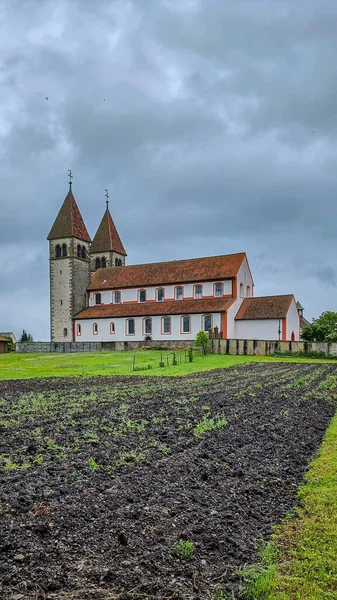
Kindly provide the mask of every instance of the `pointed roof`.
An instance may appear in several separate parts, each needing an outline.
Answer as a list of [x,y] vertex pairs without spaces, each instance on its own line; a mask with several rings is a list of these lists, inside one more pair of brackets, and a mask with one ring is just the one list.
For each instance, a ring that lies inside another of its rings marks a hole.
[[91,253],[104,252],[110,252],[112,251],[127,256],[127,254],[122,243],[111,215],[109,209],[107,208],[93,240],[90,251]]
[[91,240],[71,189],[70,189],[65,199],[53,225],[47,238],[49,240],[61,238],[73,237],[87,242],[91,242]]

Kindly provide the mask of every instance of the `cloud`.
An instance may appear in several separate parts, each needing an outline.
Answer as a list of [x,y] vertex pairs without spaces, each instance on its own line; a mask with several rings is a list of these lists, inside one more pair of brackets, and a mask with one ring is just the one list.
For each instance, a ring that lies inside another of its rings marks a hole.
[[[215,0],[206,3],[196,0],[149,0],[146,5],[134,0],[94,2],[87,0],[36,1],[3,0],[0,11],[0,51],[3,58],[0,70],[0,156],[2,167],[0,194],[0,248],[3,257],[0,296],[0,329],[31,329],[35,337],[48,338],[48,246],[45,238],[67,191],[67,168],[73,169],[75,196],[92,237],[104,211],[104,188],[110,189],[111,210],[131,262],[152,261],[246,250],[250,261],[258,294],[294,292],[305,306],[308,318],[336,305],[336,275],[331,257],[336,256],[336,151],[337,137],[335,111],[337,84],[334,75],[336,3],[328,1],[321,5],[314,0],[241,0],[222,4]],[[39,298],[26,306],[22,298]]]

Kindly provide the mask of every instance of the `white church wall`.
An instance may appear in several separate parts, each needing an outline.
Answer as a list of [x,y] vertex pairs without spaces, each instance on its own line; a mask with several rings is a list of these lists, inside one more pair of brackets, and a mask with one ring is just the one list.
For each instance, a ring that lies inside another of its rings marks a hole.
[[[279,340],[279,319],[255,319],[253,320],[241,320],[235,321],[235,334],[234,339],[263,340]],[[282,340],[282,318],[280,321],[281,337]]]
[[238,297],[228,309],[227,312],[227,339],[236,339],[235,322],[235,317],[243,301],[243,299]]
[[[214,283],[223,283],[224,287],[224,295],[229,296],[232,294],[232,280],[220,280],[218,281],[204,282],[186,283],[174,285],[155,286],[131,288],[120,288],[121,294],[121,303],[138,302],[139,290],[144,288],[146,291],[146,301],[156,300],[156,290],[159,288],[164,288],[164,294],[165,300],[175,300],[175,287],[183,287],[183,298],[190,299],[194,297],[194,285],[203,285],[203,297],[214,297]],[[105,290],[101,291],[103,304],[110,304],[113,300],[113,292],[118,290]],[[95,295],[98,291],[90,291],[89,296],[89,306],[95,306]],[[242,272],[242,281],[248,281],[247,276],[247,272],[249,272],[248,266],[246,261],[246,270]]]
[[[76,320],[75,325],[75,341],[81,342],[98,341],[141,341],[145,339],[146,335],[143,331],[143,317],[135,317],[135,335],[126,335],[126,318],[122,317],[116,318],[112,317],[104,319],[90,319]],[[203,328],[203,314],[191,314],[191,334],[181,333],[181,315],[164,315],[171,316],[171,334],[162,334],[162,317],[158,315],[152,316],[152,334],[149,334],[153,340],[163,340],[167,339],[176,340],[193,340],[198,332]],[[213,313],[213,327],[221,328],[221,317],[220,313]],[[110,334],[110,324],[112,321],[115,326],[115,334]],[[95,322],[98,326],[98,334],[93,334],[93,328]],[[81,335],[77,335],[77,324],[81,324]]]
[[[250,270],[247,259],[245,257],[240,267],[237,278],[237,297],[240,298],[252,297],[254,295],[253,282]],[[241,289],[243,293],[241,295]]]
[[287,334],[286,340],[291,340],[291,335],[293,331],[295,334],[295,341],[299,341],[300,337],[300,326],[298,310],[297,309],[295,299],[293,300],[287,314],[287,326],[286,330]]

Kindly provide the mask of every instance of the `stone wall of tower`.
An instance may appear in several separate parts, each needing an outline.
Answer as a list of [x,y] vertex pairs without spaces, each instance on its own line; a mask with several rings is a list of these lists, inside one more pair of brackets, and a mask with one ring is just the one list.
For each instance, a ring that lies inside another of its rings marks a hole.
[[106,267],[114,267],[115,265],[115,260],[119,258],[122,262],[121,266],[125,266],[125,256],[121,254],[114,252],[109,251],[111,252],[103,252],[91,253],[90,256],[90,272],[93,273],[96,271],[96,267],[95,262],[97,257],[98,258],[102,259],[103,255],[106,259]]
[[[64,238],[50,241],[50,295],[51,327],[51,341],[59,341],[69,342],[73,341],[73,325],[72,316],[86,306],[86,290],[89,284],[89,244],[74,238]],[[56,258],[56,245],[67,245],[67,257]],[[86,258],[84,259],[77,257],[77,244],[86,248]]]

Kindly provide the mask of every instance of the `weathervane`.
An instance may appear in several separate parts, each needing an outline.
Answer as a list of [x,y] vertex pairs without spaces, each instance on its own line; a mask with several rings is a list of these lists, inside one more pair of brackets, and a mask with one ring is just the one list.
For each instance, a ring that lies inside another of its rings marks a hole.
[[72,181],[72,177],[73,179],[72,173],[70,169],[68,169],[69,183],[70,189],[71,191]]
[[105,189],[106,203],[106,210],[108,210],[109,202],[109,198],[108,189]]

